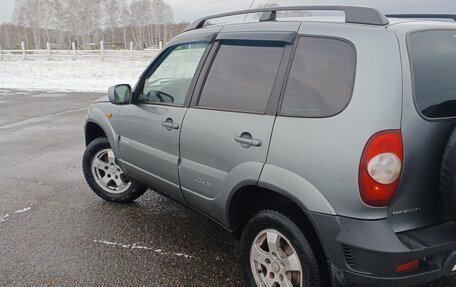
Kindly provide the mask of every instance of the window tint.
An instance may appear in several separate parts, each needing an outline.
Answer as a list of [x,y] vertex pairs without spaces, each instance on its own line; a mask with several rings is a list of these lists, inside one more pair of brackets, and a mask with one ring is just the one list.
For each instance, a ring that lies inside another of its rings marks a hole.
[[342,111],[349,103],[353,90],[356,65],[356,53],[353,47],[349,44],[340,40],[325,38],[305,37],[301,37],[299,41],[286,88],[281,110],[281,114],[287,116],[310,117],[327,117],[332,116]]
[[138,98],[139,103],[162,103],[179,105],[183,105],[191,82],[197,67],[208,44],[205,42],[185,44],[174,47],[160,64],[150,76],[146,77],[142,93]]
[[276,42],[264,42],[236,41],[228,40],[223,42],[213,63],[209,73],[199,101],[199,106],[220,109],[264,113],[268,101],[271,94],[276,76],[283,52],[283,44]]
[[409,54],[413,72],[414,90],[417,107],[423,115],[431,118],[448,117],[452,117],[456,116],[456,30],[436,30],[432,31],[426,31],[411,33],[408,38]]

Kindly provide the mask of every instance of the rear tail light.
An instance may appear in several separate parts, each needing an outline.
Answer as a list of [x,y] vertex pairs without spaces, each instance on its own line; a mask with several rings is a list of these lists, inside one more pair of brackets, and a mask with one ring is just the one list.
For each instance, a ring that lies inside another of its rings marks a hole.
[[388,206],[391,202],[396,192],[399,183],[403,162],[403,150],[401,130],[387,130],[375,134],[367,143],[364,149],[359,168],[359,187],[362,200],[368,205],[375,207],[379,207]]

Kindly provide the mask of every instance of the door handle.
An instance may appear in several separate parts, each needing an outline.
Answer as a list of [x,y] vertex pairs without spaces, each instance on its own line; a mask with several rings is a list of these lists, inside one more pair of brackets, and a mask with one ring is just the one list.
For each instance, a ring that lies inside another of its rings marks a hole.
[[251,134],[247,133],[244,133],[240,136],[238,136],[234,137],[234,141],[238,142],[239,143],[244,147],[247,148],[251,146],[257,146],[255,147],[261,146],[262,143],[261,140],[252,138]]
[[179,124],[172,122],[174,121],[170,118],[166,119],[168,120],[162,122],[161,125],[167,129],[169,131],[171,131],[173,129],[179,129]]

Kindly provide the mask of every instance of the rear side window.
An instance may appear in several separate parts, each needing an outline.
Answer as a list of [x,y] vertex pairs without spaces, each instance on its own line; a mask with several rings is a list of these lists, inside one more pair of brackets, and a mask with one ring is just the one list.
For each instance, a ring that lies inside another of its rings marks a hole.
[[411,63],[413,78],[415,99],[417,107],[422,114],[429,118],[456,117],[456,30],[434,30],[432,31],[422,31],[409,34],[408,39],[409,56]]
[[235,111],[259,113],[264,113],[271,94],[284,49],[284,44],[279,42],[259,41],[243,41],[225,40],[222,44],[211,67],[202,92],[198,105],[199,107]]
[[348,104],[352,97],[356,66],[356,52],[353,45],[341,40],[327,38],[307,37],[301,37],[299,41],[287,84],[281,109],[281,115],[287,116],[306,117],[330,117],[342,111]]

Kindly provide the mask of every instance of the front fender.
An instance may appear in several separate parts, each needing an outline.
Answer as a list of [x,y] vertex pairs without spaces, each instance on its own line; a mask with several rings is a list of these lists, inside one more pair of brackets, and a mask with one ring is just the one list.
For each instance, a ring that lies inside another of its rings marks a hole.
[[[117,120],[119,113],[119,107],[113,105],[109,103],[98,103],[92,105],[89,109],[85,125],[85,132],[87,132],[86,128],[89,123],[93,123],[99,126],[103,130],[107,137],[110,143],[112,149],[116,157],[120,157],[120,152],[118,144],[118,135],[115,130],[114,126]],[[107,118],[106,114],[110,114],[108,113],[112,114],[111,118]]]

